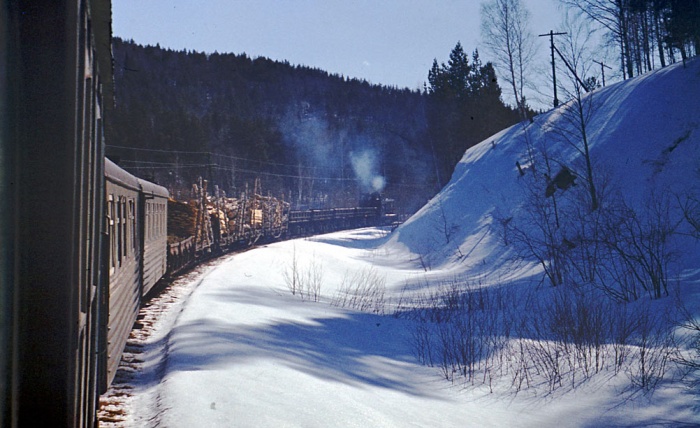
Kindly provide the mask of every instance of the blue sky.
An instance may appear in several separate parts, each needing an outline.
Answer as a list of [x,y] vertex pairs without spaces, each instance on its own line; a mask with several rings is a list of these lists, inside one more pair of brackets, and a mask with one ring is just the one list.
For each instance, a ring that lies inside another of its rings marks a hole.
[[[142,44],[158,44],[162,47],[210,52],[245,53],[253,57],[262,56],[277,60],[323,69],[335,74],[365,79],[372,83],[416,89],[422,87],[434,57],[440,62],[447,61],[449,53],[459,40],[468,53],[481,46],[479,0],[471,0],[190,0],[113,0],[113,30],[115,36]],[[559,17],[556,0],[523,0],[531,14],[531,28],[535,35],[558,29]],[[548,65],[548,46],[543,38],[538,38],[537,46],[540,62]],[[487,52],[482,48],[480,54],[483,60],[489,61]]]

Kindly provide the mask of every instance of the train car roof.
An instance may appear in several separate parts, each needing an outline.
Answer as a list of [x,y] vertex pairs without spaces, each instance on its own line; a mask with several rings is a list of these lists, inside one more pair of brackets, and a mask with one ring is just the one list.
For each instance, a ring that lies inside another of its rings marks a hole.
[[152,196],[157,196],[165,198],[169,198],[169,193],[166,188],[137,177],[124,170],[108,158],[105,158],[105,177],[109,180],[126,187],[128,187],[134,190],[141,191]]
[[161,186],[142,179],[138,179],[141,186],[143,192],[151,195],[165,198],[169,198],[169,193],[167,189]]
[[131,188],[133,190],[140,190],[139,179],[121,168],[115,163],[109,159],[105,157],[105,175],[106,179],[114,182],[123,186]]

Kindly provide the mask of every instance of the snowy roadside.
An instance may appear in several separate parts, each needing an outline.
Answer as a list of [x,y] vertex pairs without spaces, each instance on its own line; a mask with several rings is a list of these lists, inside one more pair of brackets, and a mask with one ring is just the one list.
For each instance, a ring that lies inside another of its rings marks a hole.
[[139,415],[153,415],[153,409],[141,408],[150,401],[143,395],[146,388],[160,382],[167,355],[168,336],[188,298],[211,269],[224,262],[225,258],[219,258],[207,262],[180,276],[144,305],[138,313],[137,328],[133,329],[127,342],[118,371],[110,388],[101,397],[98,417],[100,426],[109,428],[139,426],[141,422],[145,422],[147,426],[153,426],[154,421],[139,421]]

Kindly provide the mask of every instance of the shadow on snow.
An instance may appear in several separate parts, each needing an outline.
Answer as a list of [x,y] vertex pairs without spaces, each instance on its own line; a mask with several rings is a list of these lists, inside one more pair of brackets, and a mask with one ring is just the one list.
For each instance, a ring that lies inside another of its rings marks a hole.
[[[166,372],[216,369],[235,365],[256,364],[261,361],[267,360],[324,380],[362,387],[368,386],[385,388],[417,396],[426,396],[426,392],[413,383],[413,374],[418,366],[410,351],[405,327],[401,321],[392,317],[360,313],[344,313],[341,317],[323,318],[317,317],[302,320],[280,320],[262,325],[245,325],[215,320],[199,320],[177,326],[172,332]],[[326,305],[322,303],[301,302],[305,305]]]

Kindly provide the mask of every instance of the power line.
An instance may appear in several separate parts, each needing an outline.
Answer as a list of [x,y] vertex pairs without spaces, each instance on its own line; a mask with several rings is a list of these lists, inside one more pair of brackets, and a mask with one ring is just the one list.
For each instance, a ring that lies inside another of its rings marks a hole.
[[342,181],[356,181],[356,178],[325,177],[311,176],[307,176],[295,174],[282,174],[242,168],[238,168],[227,166],[223,166],[215,163],[193,164],[178,164],[170,163],[144,162],[136,161],[134,165],[124,165],[124,168],[136,170],[167,169],[190,168],[211,168],[228,172],[252,174],[284,178],[291,178],[309,180]]
[[[124,168],[131,170],[164,170],[182,168],[209,168],[222,171],[271,177],[280,178],[287,178],[307,180],[320,181],[351,182],[358,182],[357,178],[328,177],[308,176],[301,176],[297,174],[285,174],[266,172],[241,168],[236,168],[228,166],[224,166],[214,163],[192,164],[177,164],[146,161],[124,161],[133,163],[136,165],[124,165]],[[383,177],[394,184],[392,186],[408,188],[422,188],[422,186],[402,183],[398,183],[390,177]]]
[[111,145],[105,145],[106,148],[125,149],[137,151],[156,152],[168,153],[185,154],[206,154],[211,152],[191,151],[167,150],[161,149],[152,149],[132,147],[125,146]]
[[[201,168],[211,168],[233,172],[290,178],[316,180],[339,181],[355,181],[355,178],[323,177],[296,174],[286,174],[267,172],[232,166],[224,166],[220,164],[211,162],[203,163],[188,163],[168,162],[129,160],[122,160],[120,163],[124,168],[138,170],[160,169]],[[308,169],[317,169],[313,167],[308,167]],[[295,165],[290,167],[297,168]]]
[[586,92],[590,92],[590,91],[586,84],[582,81],[578,75],[575,70],[569,63],[558,49],[558,48],[554,47],[557,53],[569,70],[573,75],[577,81],[581,86],[584,90]]
[[129,150],[144,152],[160,153],[173,154],[194,155],[215,156],[244,162],[261,164],[273,166],[279,166],[300,169],[298,168],[307,169],[334,169],[328,167],[306,166],[280,163],[246,158],[207,151],[187,151],[175,150],[153,149],[142,148],[112,145],[106,145],[105,148]]
[[[133,160],[123,159],[120,162],[125,169],[136,170],[153,170],[186,169],[197,168],[202,169],[209,168],[221,171],[279,178],[289,178],[293,179],[344,182],[355,182],[360,181],[355,177],[349,178],[291,174],[275,173],[223,165],[211,162],[196,163],[163,162],[153,161]],[[270,165],[280,167],[285,167],[295,169],[320,170],[318,169],[337,170],[329,167],[304,166],[261,161],[216,153],[209,151],[189,151],[154,149],[139,148],[113,145],[105,145],[109,148],[159,153],[178,154],[194,154],[199,155],[214,156],[253,163]],[[391,181],[393,186],[405,188],[422,188],[422,185],[405,184],[384,175],[383,177],[389,181]]]

